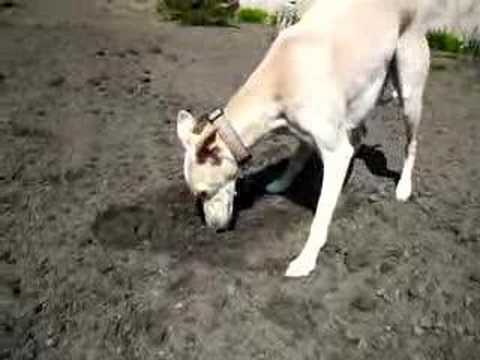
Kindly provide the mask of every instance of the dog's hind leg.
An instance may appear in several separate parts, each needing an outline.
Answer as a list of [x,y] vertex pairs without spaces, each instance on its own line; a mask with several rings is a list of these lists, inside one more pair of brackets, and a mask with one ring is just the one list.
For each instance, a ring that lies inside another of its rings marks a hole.
[[289,160],[287,167],[278,179],[276,179],[270,183],[266,187],[266,191],[273,194],[281,193],[287,190],[294,180],[297,175],[301,172],[313,152],[312,147],[306,143],[301,140],[298,147],[293,155]]
[[322,157],[324,172],[321,192],[307,242],[298,257],[291,262],[286,272],[286,276],[293,277],[307,276],[315,267],[318,254],[321,249],[327,240],[328,230],[344,181],[354,150],[350,143],[346,132],[339,130],[335,137],[334,146],[326,146],[320,142],[317,142]]
[[428,75],[430,60],[430,55],[427,41],[424,35],[412,31],[403,35],[399,42],[396,54],[397,73],[394,82],[400,95],[406,129],[406,137],[405,158],[401,176],[396,188],[396,198],[401,201],[406,201],[410,197],[412,190],[412,173],[416,156],[417,146],[417,134],[419,125],[421,120],[423,101],[423,96],[425,85]]

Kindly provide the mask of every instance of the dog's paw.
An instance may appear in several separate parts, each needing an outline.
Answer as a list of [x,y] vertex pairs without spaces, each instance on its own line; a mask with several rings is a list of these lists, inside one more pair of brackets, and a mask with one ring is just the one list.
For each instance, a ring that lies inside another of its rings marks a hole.
[[411,183],[410,181],[406,181],[401,179],[396,188],[396,199],[403,202],[407,201],[411,195],[412,187],[411,188]]
[[277,179],[268,184],[265,188],[266,192],[272,194],[278,194],[282,193],[286,191],[290,185],[290,182],[282,179]]
[[287,270],[285,274],[286,277],[304,277],[309,275],[315,268],[315,261],[306,260],[299,257],[291,262],[290,263]]

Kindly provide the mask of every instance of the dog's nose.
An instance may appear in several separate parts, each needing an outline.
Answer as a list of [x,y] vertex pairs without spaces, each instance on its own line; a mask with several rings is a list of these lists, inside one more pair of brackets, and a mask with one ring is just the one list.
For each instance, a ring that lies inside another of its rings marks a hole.
[[224,223],[226,224],[219,224],[215,226],[214,227],[216,233],[221,233],[226,232],[229,228],[229,223]]
[[204,201],[207,197],[207,192],[205,191],[197,191],[195,192],[194,193],[194,197],[199,200],[202,201]]

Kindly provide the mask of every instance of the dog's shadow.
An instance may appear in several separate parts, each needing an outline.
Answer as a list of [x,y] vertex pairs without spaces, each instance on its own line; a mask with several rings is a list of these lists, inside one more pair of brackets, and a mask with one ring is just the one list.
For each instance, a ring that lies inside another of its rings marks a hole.
[[[269,195],[265,189],[266,185],[280,176],[285,169],[288,163],[288,159],[283,159],[275,163],[269,165],[258,171],[240,179],[237,183],[237,194],[235,206],[235,214],[233,226],[238,215],[241,211],[251,208],[259,199]],[[304,169],[296,178],[287,191],[279,195],[286,197],[291,201],[313,212],[315,211],[320,193],[323,176],[323,165],[321,159],[316,155],[312,155],[306,164]],[[358,149],[350,164],[345,181],[345,184],[349,180],[353,172],[354,163],[359,160],[363,161],[370,173],[376,176],[386,178],[392,180],[396,185],[401,175],[397,172],[388,168],[387,159],[384,153],[380,148],[380,145],[361,145]]]

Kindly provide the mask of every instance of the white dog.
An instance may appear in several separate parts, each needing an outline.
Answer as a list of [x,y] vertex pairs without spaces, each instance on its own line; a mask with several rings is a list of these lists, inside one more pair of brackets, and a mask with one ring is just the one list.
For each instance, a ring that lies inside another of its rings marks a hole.
[[197,119],[185,110],[179,111],[177,118],[177,132],[185,150],[184,171],[186,181],[193,194],[202,201],[207,224],[218,229],[227,227],[232,217],[235,184],[240,165],[249,158],[248,149],[273,130],[286,127],[300,139],[300,145],[283,175],[267,187],[268,192],[277,193],[287,189],[313,151],[318,151],[324,164],[324,172],[322,189],[308,239],[301,253],[289,265],[285,275],[292,277],[307,276],[315,267],[318,254],[326,241],[329,226],[354,149],[351,139],[352,131],[359,127],[368,111],[374,107],[390,67],[394,64],[396,89],[402,102],[406,128],[406,157],[396,192],[397,200],[408,200],[412,190],[412,173],[417,149],[417,132],[421,117],[423,92],[429,69],[430,55],[425,33],[432,0],[338,0],[334,1],[317,1],[307,10],[298,23],[282,31],[275,40],[264,58],[242,87],[236,92],[223,109]]

